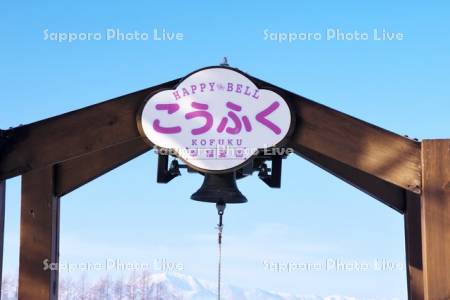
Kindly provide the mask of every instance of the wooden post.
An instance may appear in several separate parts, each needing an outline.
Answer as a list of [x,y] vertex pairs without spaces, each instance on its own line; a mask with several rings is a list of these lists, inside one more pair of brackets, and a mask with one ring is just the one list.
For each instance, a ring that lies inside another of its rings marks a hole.
[[0,294],[1,296],[2,286],[2,281],[3,259],[4,239],[4,230],[5,210],[5,201],[6,185],[6,181],[0,181]]
[[58,287],[58,273],[56,270],[44,269],[45,266],[44,261],[51,263],[57,263],[59,254],[59,198],[55,196],[54,187],[54,167],[48,167],[27,173],[22,176],[21,224],[20,227],[20,250],[19,273],[19,300],[52,300],[57,299]]
[[421,223],[421,200],[420,196],[411,192],[405,192],[406,207],[404,216],[405,224],[405,237],[406,259],[407,282],[408,288],[408,300],[424,300],[423,268],[422,257],[423,253],[422,248]]
[[422,144],[422,168],[423,176],[421,209],[422,229],[423,266],[424,286],[425,300],[446,300],[450,299],[450,140],[424,140]]

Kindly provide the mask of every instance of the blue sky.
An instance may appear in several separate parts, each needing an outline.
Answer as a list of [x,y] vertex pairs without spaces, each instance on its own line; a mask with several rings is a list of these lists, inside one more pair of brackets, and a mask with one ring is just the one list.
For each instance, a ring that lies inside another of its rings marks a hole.
[[[262,79],[392,131],[421,139],[449,137],[450,87],[450,33],[449,4],[443,1],[430,3],[402,1],[328,3],[323,1],[260,1],[252,3],[239,1],[152,2],[64,2],[26,3],[9,1],[0,3],[0,36],[2,40],[0,63],[1,98],[0,127],[6,128],[56,115],[176,78],[202,67],[217,64],[227,55],[231,65]],[[225,217],[224,280],[232,284],[305,294],[340,294],[377,298],[406,298],[406,279],[404,271],[355,271],[271,272],[264,268],[264,261],[311,263],[328,259],[371,262],[376,258],[404,264],[403,219],[401,215],[299,158],[292,156],[285,160],[282,189],[271,190],[254,177],[239,181],[240,188],[250,201],[245,205],[228,206]],[[183,264],[184,272],[211,281],[215,280],[216,264],[215,225],[217,221],[214,206],[190,201],[189,197],[201,184],[201,176],[185,174],[167,185],[155,184],[156,155],[147,153],[63,198],[61,220],[61,262],[101,262],[108,258],[145,262],[162,259]],[[104,32],[108,28],[152,33],[153,30],[184,33],[183,41],[87,41],[61,42],[44,40],[44,32]],[[339,29],[345,32],[371,32],[375,29],[405,34],[402,41],[313,41],[279,42],[264,39],[264,32],[319,32],[323,34],[328,29]],[[4,272],[14,274],[18,264],[19,200],[20,178],[8,180]]]

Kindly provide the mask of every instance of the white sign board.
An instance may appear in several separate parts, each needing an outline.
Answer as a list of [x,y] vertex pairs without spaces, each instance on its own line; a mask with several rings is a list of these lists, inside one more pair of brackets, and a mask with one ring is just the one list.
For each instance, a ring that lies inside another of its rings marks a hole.
[[259,149],[269,148],[276,145],[285,138],[289,131],[292,120],[290,110],[285,100],[279,95],[272,91],[264,89],[258,89],[256,85],[244,75],[229,68],[213,67],[198,71],[185,78],[175,89],[161,91],[151,96],[144,106],[140,116],[140,126],[143,133],[153,144],[161,148],[173,150],[181,159],[194,168],[206,171],[222,171],[231,170],[241,165],[250,158]]

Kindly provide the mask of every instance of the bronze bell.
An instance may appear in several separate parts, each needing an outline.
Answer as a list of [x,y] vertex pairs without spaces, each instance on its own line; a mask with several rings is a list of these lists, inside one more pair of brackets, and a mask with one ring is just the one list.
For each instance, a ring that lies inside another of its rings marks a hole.
[[243,203],[248,202],[246,198],[238,189],[236,182],[236,177],[234,171],[229,173],[219,174],[212,174],[206,173],[204,176],[204,180],[202,185],[197,192],[191,195],[191,199],[199,201],[217,203]]

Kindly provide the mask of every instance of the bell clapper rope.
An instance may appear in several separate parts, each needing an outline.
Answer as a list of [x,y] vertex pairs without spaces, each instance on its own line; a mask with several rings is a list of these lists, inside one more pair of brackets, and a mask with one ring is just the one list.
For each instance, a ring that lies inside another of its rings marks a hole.
[[221,274],[222,246],[222,237],[223,223],[222,221],[225,208],[225,203],[217,203],[216,206],[219,217],[219,223],[216,228],[217,230],[218,228],[218,300],[221,300]]

